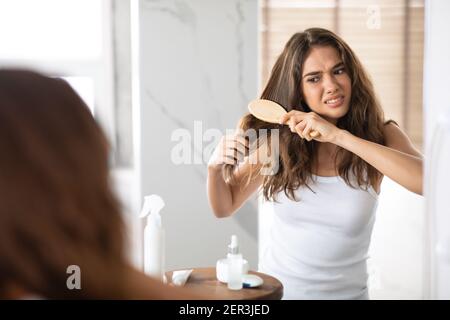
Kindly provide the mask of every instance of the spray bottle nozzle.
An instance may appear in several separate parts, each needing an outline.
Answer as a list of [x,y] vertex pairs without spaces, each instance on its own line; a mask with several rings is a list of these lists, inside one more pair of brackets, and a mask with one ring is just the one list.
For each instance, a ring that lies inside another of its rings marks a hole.
[[238,239],[236,235],[232,235],[231,238],[231,242],[229,246],[228,247],[228,253],[235,254],[239,253]]
[[153,219],[154,223],[159,227],[161,227],[161,217],[159,213],[161,210],[165,205],[164,201],[163,200],[160,196],[156,195],[150,195],[144,197],[144,203],[143,207],[139,216],[140,218],[144,218],[147,217],[147,222],[149,222]]

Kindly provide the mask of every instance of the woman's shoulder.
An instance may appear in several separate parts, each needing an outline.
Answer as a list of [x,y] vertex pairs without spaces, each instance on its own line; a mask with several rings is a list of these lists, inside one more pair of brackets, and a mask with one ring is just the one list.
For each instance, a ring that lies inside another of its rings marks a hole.
[[387,120],[384,125],[383,131],[385,146],[417,157],[423,157],[419,150],[415,147],[406,132],[402,130],[399,124],[393,120]]

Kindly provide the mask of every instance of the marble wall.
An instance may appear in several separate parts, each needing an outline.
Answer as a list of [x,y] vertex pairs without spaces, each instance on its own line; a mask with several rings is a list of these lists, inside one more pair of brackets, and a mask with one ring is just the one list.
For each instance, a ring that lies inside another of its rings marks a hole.
[[[167,235],[167,269],[215,265],[217,259],[225,257],[231,234],[237,234],[241,243],[241,250],[245,258],[249,260],[252,269],[257,269],[257,208],[255,198],[247,204],[232,217],[221,220],[215,217],[209,207],[206,192],[206,170],[207,150],[211,145],[204,135],[210,128],[223,133],[228,129],[235,128],[238,120],[246,111],[247,102],[257,96],[257,0],[185,0],[139,0],[138,47],[139,70],[138,91],[140,103],[135,113],[139,114],[134,123],[137,146],[135,164],[138,168],[140,195],[158,194],[167,202],[162,217]],[[183,141],[188,143],[191,155],[184,153],[186,162],[178,165],[174,159],[174,148]]]

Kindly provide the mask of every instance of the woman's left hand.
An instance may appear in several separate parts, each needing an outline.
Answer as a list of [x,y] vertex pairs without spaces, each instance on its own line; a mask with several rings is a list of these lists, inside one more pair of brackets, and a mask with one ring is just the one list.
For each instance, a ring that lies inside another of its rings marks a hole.
[[[334,143],[338,134],[341,130],[331,123],[321,117],[317,114],[313,112],[306,113],[297,110],[293,110],[282,116],[280,120],[280,124],[285,124],[289,126],[291,131],[298,134],[302,138],[311,141],[312,139],[316,140],[320,142],[329,142]],[[319,134],[316,136],[311,136],[311,132],[315,131]]]

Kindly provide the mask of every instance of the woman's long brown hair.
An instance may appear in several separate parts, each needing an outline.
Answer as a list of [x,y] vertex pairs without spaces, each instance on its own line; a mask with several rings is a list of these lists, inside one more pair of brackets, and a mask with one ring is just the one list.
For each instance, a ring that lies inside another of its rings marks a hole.
[[[337,122],[337,127],[344,129],[356,136],[377,143],[384,144],[383,130],[384,122],[383,112],[374,92],[373,86],[361,63],[352,50],[342,39],[332,32],[321,28],[312,28],[300,33],[294,34],[286,44],[283,51],[276,61],[260,98],[274,101],[283,106],[287,111],[296,110],[307,112],[312,111],[304,100],[301,88],[301,77],[306,57],[312,47],[317,46],[331,46],[337,50],[345,66],[351,80],[351,86],[352,94],[348,113]],[[312,175],[312,167],[316,157],[318,142],[314,141],[309,142],[292,133],[286,126],[275,125],[256,119],[253,115],[248,114],[240,120],[239,128],[244,130],[255,129],[258,133],[260,129],[279,129],[279,169],[275,175],[265,175],[263,182],[263,195],[266,200],[275,200],[276,194],[283,190],[291,200],[296,200],[294,193],[297,188],[304,185],[308,186],[308,182]],[[352,187],[361,187],[365,189],[369,186],[375,186],[381,177],[380,173],[370,165],[354,154],[340,147],[334,161],[340,159],[337,167],[339,175]],[[223,172],[225,180],[232,182],[236,166],[226,165]],[[351,174],[356,177],[355,184],[351,178]]]
[[[121,298],[123,283],[123,268],[125,263],[124,246],[124,230],[119,205],[109,186],[108,159],[108,142],[83,101],[65,81],[44,76],[35,72],[16,70],[0,70],[0,297],[12,283],[30,292],[49,298]],[[71,274],[66,273],[69,265],[78,265],[81,271],[81,290],[70,290],[65,283]]]

